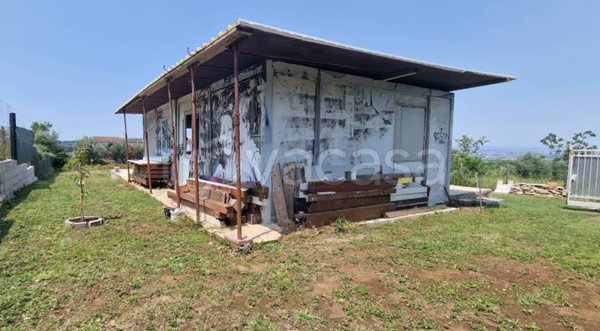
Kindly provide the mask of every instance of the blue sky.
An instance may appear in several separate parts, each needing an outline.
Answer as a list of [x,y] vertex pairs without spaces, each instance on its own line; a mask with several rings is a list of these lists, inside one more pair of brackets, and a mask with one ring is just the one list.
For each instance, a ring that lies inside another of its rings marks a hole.
[[[455,106],[455,135],[487,136],[493,146],[539,146],[538,141],[550,131],[566,136],[574,132],[590,129],[600,133],[600,20],[596,18],[600,8],[599,1],[372,1],[363,3],[347,1],[67,1],[1,0],[0,6],[0,100],[9,104],[17,115],[19,126],[28,126],[33,121],[51,121],[63,139],[75,139],[85,135],[123,135],[122,117],[112,114],[116,108],[162,71],[162,66],[170,66],[185,55],[187,47],[194,48],[210,39],[238,18],[242,18],[356,46],[437,63],[496,73],[515,75],[518,79],[510,83],[458,91]],[[141,136],[141,116],[130,116],[130,136]]]

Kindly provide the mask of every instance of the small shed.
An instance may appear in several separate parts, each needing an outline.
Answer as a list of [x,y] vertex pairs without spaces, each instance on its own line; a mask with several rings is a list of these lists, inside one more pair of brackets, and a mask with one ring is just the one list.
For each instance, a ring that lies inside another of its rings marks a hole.
[[366,50],[239,19],[210,41],[190,53],[143,88],[116,110],[117,114],[127,115],[143,115],[146,155],[132,175],[151,188],[154,176],[166,181],[174,191],[170,194],[179,203],[192,204],[198,217],[213,223],[238,224],[238,240],[243,238],[239,226],[244,222],[261,222],[266,225],[293,227],[300,225],[315,226],[327,224],[340,217],[355,220],[379,217],[387,211],[407,206],[444,204],[448,201],[449,171],[451,154],[454,91],[510,81],[515,77],[479,72],[439,65]]

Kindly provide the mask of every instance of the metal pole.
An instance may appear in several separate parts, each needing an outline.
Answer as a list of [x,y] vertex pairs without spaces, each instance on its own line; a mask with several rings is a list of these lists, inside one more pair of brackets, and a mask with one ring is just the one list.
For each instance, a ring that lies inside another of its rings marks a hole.
[[171,80],[168,78],[167,83],[168,101],[169,105],[170,119],[170,124],[172,152],[172,161],[174,172],[175,184],[175,188],[177,200],[177,207],[180,208],[180,202],[181,200],[180,195],[180,191],[178,171],[177,151],[175,139],[174,111],[173,109],[171,89]]
[[233,118],[235,147],[236,167],[236,206],[237,228],[237,240],[242,241],[242,218],[241,211],[242,213],[241,190],[241,175],[240,162],[241,158],[240,149],[240,134],[239,95],[238,59],[239,53],[237,43],[233,45],[234,78],[234,114]]
[[17,152],[17,143],[16,122],[16,114],[14,113],[9,113],[9,129],[10,141],[11,155],[11,159],[16,160],[17,160],[18,157]]
[[194,66],[189,66],[191,87],[192,117],[192,140],[193,167],[195,199],[195,203],[196,221],[199,221],[199,193],[198,170],[198,138],[197,127],[196,100],[196,96],[194,76]]
[[146,153],[147,163],[147,176],[149,191],[151,195],[152,193],[152,180],[150,166],[150,160],[149,145],[148,138],[147,125],[146,114],[145,101],[145,97],[142,97],[143,122],[144,140]]
[[127,178],[128,182],[131,182],[130,178],[130,174],[129,155],[128,134],[127,125],[126,114],[126,110],[124,110],[123,113],[124,122],[125,138],[125,161],[127,168]]

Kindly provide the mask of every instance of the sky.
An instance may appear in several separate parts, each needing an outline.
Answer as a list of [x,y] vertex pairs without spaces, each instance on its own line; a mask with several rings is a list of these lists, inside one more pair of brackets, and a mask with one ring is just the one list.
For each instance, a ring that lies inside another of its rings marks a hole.
[[[50,121],[62,140],[77,139],[85,135],[123,135],[123,116],[112,114],[116,109],[161,72],[185,56],[187,48],[194,49],[240,18],[376,51],[457,67],[516,76],[516,81],[455,92],[454,138],[464,134],[476,137],[487,136],[490,146],[539,147],[539,140],[551,131],[567,138],[575,132],[590,130],[600,133],[600,36],[600,1],[368,1],[194,1],[111,1],[52,1],[0,0],[0,101],[16,113],[18,126],[28,127],[32,121]],[[141,116],[130,116],[128,121],[129,137],[141,137]],[[0,123],[6,124],[8,115],[5,106],[0,106]]]

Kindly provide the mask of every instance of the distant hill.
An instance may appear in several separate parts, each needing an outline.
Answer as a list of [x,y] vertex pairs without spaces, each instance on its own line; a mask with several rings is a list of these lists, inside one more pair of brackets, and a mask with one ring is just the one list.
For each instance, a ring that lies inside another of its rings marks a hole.
[[[115,136],[94,136],[89,138],[94,138],[99,144],[103,144],[108,145],[124,140],[124,138]],[[68,141],[60,141],[60,144],[64,147],[66,152],[73,152],[74,146],[79,140],[70,140]],[[143,138],[128,138],[128,143],[131,145],[139,145],[143,144]]]
[[530,152],[543,155],[547,158],[551,156],[547,148],[543,147],[525,147],[503,146],[484,146],[480,149],[479,154],[483,159],[490,160],[513,160],[520,156]]

